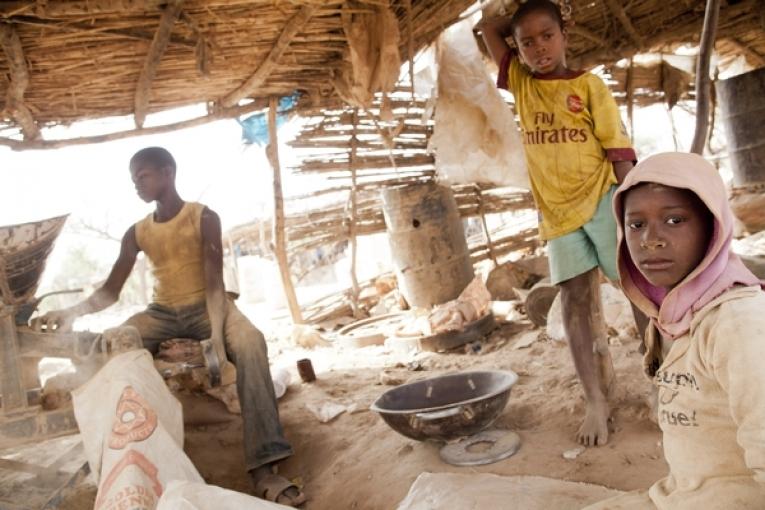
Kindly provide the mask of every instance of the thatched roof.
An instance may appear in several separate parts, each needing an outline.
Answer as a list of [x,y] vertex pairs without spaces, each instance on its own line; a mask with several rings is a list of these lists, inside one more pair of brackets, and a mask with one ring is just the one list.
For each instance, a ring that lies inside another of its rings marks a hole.
[[[264,107],[266,97],[303,91],[306,103],[314,107],[327,99],[337,101],[332,79],[348,46],[341,19],[342,8],[364,13],[390,5],[400,23],[400,53],[405,60],[409,52],[409,19],[412,27],[411,48],[420,49],[475,2],[471,0],[251,0],[249,0],[5,0],[0,3],[0,142],[18,148],[53,147],[64,144],[40,142],[39,128],[106,116],[133,115],[139,128],[147,114],[185,105],[207,103],[209,115],[170,126],[152,127],[80,142],[101,141],[141,133],[149,134],[246,113]],[[672,52],[678,45],[698,42],[704,14],[705,0],[634,0],[627,3],[616,0],[571,0],[574,24],[570,29],[569,52],[571,65],[586,68],[599,64],[609,65],[640,52]],[[761,0],[722,0],[717,47],[723,63],[743,54],[753,68],[765,65],[765,3]],[[653,92],[661,88],[660,72],[655,69],[634,77],[650,77],[645,83]],[[511,13],[517,2],[494,0],[508,5]]]
[[[638,53],[653,52],[673,53],[677,46],[685,44],[695,45],[699,42],[706,4],[705,0],[636,0],[629,2],[614,0],[572,0],[574,24],[570,29],[569,50],[570,61],[577,67],[587,68],[600,64],[608,64]],[[755,68],[765,64],[765,4],[762,0],[722,0],[717,35],[716,51],[726,60],[743,54]]]
[[[344,6],[352,5],[354,14],[389,5],[385,0],[296,0],[28,0],[0,2],[0,106],[0,129],[5,128],[4,135],[16,136],[21,128],[27,140],[37,139],[39,127],[101,117],[136,114],[136,124],[140,127],[146,114],[184,105],[208,103],[210,111],[229,117],[266,106],[263,100],[273,95],[284,96],[299,90],[312,100],[333,95],[332,72],[340,65],[343,51],[347,45],[340,16]],[[391,6],[400,24],[402,55],[406,58],[409,41],[406,21],[411,17],[413,48],[419,48],[434,39],[443,28],[454,22],[473,0],[410,0],[395,0]],[[246,98],[262,99],[243,108],[236,105]]]

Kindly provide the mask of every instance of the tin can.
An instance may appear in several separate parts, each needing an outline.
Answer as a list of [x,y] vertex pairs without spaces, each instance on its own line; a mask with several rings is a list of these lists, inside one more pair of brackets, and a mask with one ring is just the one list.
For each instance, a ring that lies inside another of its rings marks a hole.
[[308,383],[312,382],[316,380],[316,376],[312,365],[311,360],[306,358],[297,361],[297,367],[300,377],[303,381]]

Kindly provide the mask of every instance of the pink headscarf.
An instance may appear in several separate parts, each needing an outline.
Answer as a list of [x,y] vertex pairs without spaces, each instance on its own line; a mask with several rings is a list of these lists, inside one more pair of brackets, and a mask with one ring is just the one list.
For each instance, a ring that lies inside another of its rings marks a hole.
[[[630,171],[614,196],[613,207],[617,221],[618,241],[618,267],[623,289],[628,298],[648,316],[666,338],[675,339],[687,333],[694,313],[735,285],[761,285],[760,280],[746,268],[738,256],[730,250],[734,221],[723,182],[715,168],[699,155],[687,153],[661,153],[645,159]],[[654,183],[677,188],[687,189],[696,194],[714,216],[714,230],[707,253],[698,266],[678,284],[668,292],[652,285],[644,278],[631,259],[624,237],[623,212],[624,192],[641,183]]]

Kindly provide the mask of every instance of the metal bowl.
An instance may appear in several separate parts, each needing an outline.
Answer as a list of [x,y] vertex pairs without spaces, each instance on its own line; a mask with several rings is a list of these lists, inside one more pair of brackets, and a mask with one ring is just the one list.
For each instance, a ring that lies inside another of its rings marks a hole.
[[490,426],[501,414],[509,398],[511,388],[518,380],[518,375],[511,371],[478,371],[445,375],[399,386],[384,393],[372,404],[371,409],[380,414],[384,421],[397,432],[407,437],[417,440],[436,440],[447,441],[475,434]]

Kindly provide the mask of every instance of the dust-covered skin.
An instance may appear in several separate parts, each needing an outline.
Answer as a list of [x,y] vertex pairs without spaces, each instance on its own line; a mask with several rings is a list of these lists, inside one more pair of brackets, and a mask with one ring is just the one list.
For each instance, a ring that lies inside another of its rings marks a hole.
[[587,403],[584,420],[577,434],[577,441],[586,446],[605,445],[609,439],[608,420],[610,412],[607,397],[614,380],[613,366],[608,347],[605,321],[603,315],[599,282],[599,269],[593,268],[588,272],[561,283],[561,301],[563,316],[563,323],[576,370],[580,378]]

